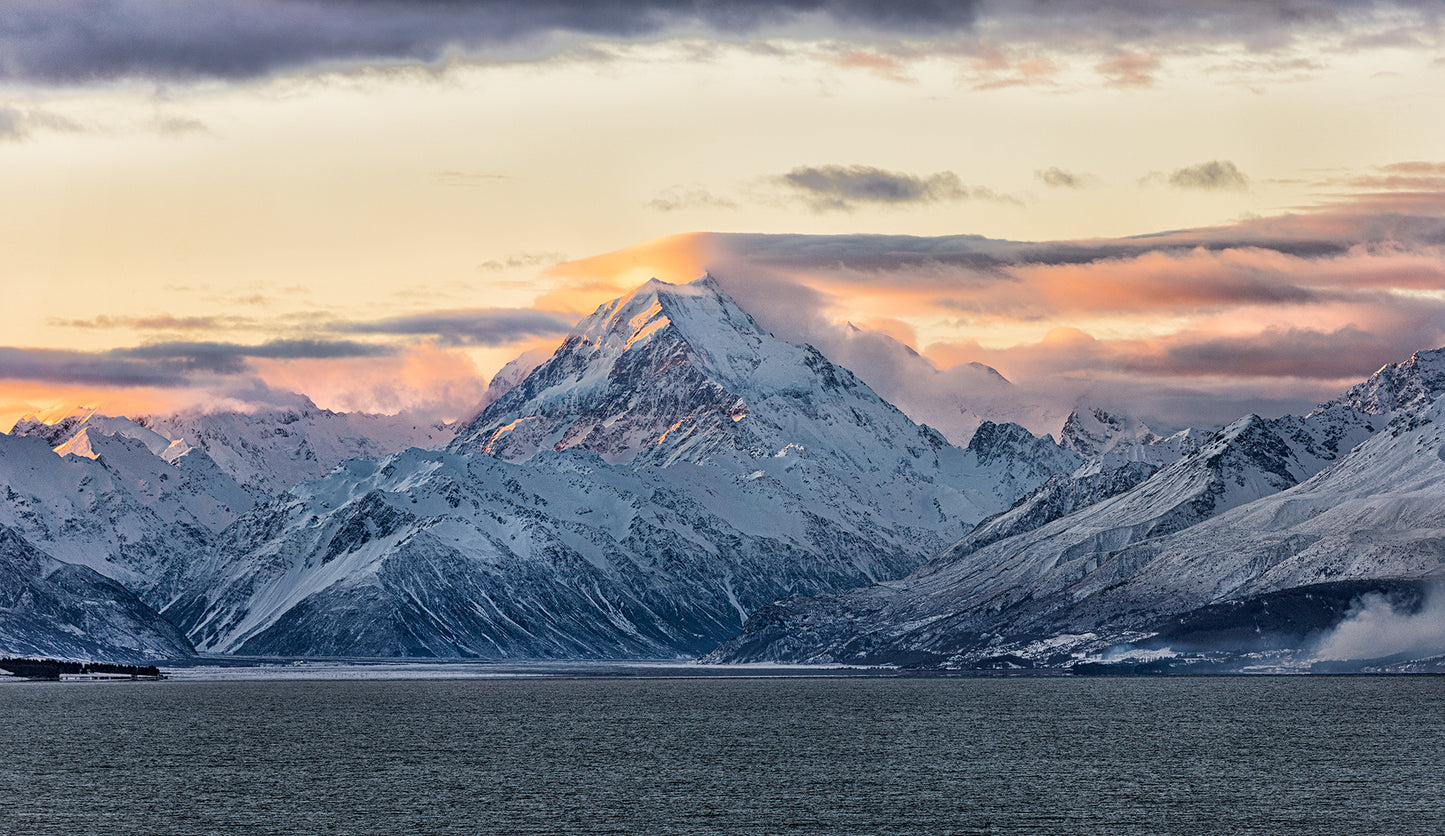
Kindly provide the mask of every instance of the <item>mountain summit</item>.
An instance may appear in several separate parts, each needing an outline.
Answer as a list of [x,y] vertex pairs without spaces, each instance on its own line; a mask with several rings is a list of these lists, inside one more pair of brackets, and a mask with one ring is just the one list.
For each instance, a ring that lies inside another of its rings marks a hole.
[[853,375],[810,346],[782,341],[764,329],[728,295],[713,276],[706,276],[682,286],[651,280],[629,296],[604,304],[576,326],[555,354],[463,429],[448,449],[458,453],[480,453],[510,461],[526,461],[542,451],[586,450],[611,463],[643,468],[668,468],[678,464],[708,465],[739,477],[778,479],[799,468],[812,471],[805,493],[822,498],[835,510],[860,502],[882,512],[886,522],[933,530],[947,539],[960,535],[985,515],[1001,510],[1051,476],[1077,466],[1078,457],[1011,424],[986,428],[1008,441],[986,449],[979,443],[961,451],[932,429],[915,423]]
[[1080,457],[1012,425],[995,425],[966,451],[910,419],[816,349],[779,340],[758,325],[710,276],[680,287],[654,280],[583,319],[555,353],[491,404],[443,451],[410,450],[376,462],[351,462],[241,519],[224,537],[211,564],[167,610],[204,650],[287,655],[622,656],[697,654],[736,633],[748,612],[784,595],[835,591],[903,575],[987,514],[999,511],[1050,476],[1076,468]]

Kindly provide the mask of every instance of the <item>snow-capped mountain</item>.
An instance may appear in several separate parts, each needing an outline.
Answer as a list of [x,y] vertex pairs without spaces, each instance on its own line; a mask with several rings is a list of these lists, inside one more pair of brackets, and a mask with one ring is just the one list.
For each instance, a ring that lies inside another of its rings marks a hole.
[[182,633],[120,584],[86,567],[60,561],[42,552],[12,528],[0,524],[0,655],[135,663],[195,655],[193,649]]
[[1001,510],[1051,476],[1078,467],[1080,457],[1011,425],[987,425],[964,451],[908,418],[810,347],[782,342],[764,330],[710,279],[679,286],[654,281],[583,320],[553,355],[486,408],[445,451],[408,450],[378,462],[351,462],[257,510],[231,528],[185,594],[166,610],[203,649],[252,653],[528,656],[634,656],[701,652],[737,631],[748,611],[786,593],[836,590],[903,574],[987,514]]
[[[1073,648],[1097,648],[1149,636],[1162,620],[1228,600],[1329,582],[1428,577],[1445,573],[1445,547],[1431,509],[1439,509],[1441,467],[1437,425],[1445,392],[1445,350],[1418,353],[1305,416],[1266,420],[1250,415],[1215,434],[1199,450],[1118,493],[1116,475],[1099,474],[1102,499],[1057,517],[1031,500],[988,522],[903,581],[854,590],[846,595],[782,600],[752,617],[744,633],[711,657],[720,660],[896,660],[962,666],[1005,653],[1034,662]],[[1077,498],[1062,479],[1035,494],[1061,507],[1089,502],[1084,483],[1073,484],[1086,495]],[[1328,594],[1358,593],[1358,588],[1345,585]]]
[[151,453],[168,461],[174,461],[190,449],[185,443],[162,435],[125,417],[107,416],[93,410],[66,416],[49,424],[33,416],[24,417],[14,425],[10,434],[18,436],[25,435],[41,438],[60,455],[74,454],[90,458],[97,457],[88,440],[92,434],[130,438],[144,443]]
[[319,478],[347,459],[380,457],[411,447],[430,447],[450,441],[454,432],[450,427],[429,423],[407,414],[379,415],[360,413],[339,413],[317,407],[302,397],[295,407],[252,413],[230,411],[142,417],[136,421],[144,427],[204,452],[235,480],[264,496],[273,496],[302,481]]
[[[10,526],[58,560],[85,566],[119,582],[156,608],[167,604],[192,561],[205,553],[213,536],[255,505],[253,497],[199,450],[184,450],[171,461],[161,456],[181,449],[152,438],[103,433],[100,421],[64,438],[55,451],[44,436],[0,434],[0,525]],[[122,430],[142,430],[131,423],[110,422],[107,426]]]
[[[684,286],[652,281],[631,296],[612,301],[581,322],[556,353],[460,431],[448,449],[523,462],[543,450],[579,449],[594,452],[608,462],[648,469],[663,479],[678,465],[703,466],[736,478],[772,478],[821,516],[881,529],[872,536],[899,542],[916,539],[918,531],[947,538],[1009,504],[1055,473],[1073,469],[1078,458],[1017,428],[1011,432],[990,424],[988,436],[961,452],[930,428],[918,426],[847,371],[808,346],[783,342],[764,330],[708,276]],[[802,484],[792,489],[775,471],[800,472]]]

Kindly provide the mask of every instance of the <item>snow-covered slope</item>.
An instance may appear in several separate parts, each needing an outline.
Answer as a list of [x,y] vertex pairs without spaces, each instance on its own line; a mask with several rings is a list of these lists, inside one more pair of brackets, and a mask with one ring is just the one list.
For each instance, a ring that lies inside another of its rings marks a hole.
[[[1018,507],[987,523],[903,581],[857,590],[842,596],[782,601],[753,616],[744,634],[718,651],[714,659],[891,659],[962,665],[994,653],[1055,653],[1075,636],[1076,643],[1122,641],[1165,616],[1201,607],[1232,595],[1252,595],[1326,581],[1420,576],[1441,570],[1436,526],[1427,510],[1445,499],[1432,474],[1442,465],[1428,430],[1436,419],[1432,399],[1445,395],[1445,351],[1434,351],[1384,369],[1343,396],[1304,416],[1267,420],[1249,415],[1210,438],[1197,452],[1161,469],[1132,487],[1092,503],[1069,492],[1087,486],[1052,484]],[[1111,494],[1118,482],[1101,471],[1097,494]],[[1084,507],[1056,517],[1050,510],[1083,501]]]
[[11,527],[0,525],[0,655],[138,663],[194,655],[193,649],[183,634],[121,585],[85,567],[61,562],[39,550]]
[[204,452],[237,481],[262,495],[275,495],[297,483],[323,476],[347,458],[377,458],[412,446],[429,447],[450,441],[452,428],[428,423],[408,414],[386,415],[334,412],[320,408],[303,398],[296,407],[252,413],[233,412],[189,413],[139,418],[139,425]]
[[494,656],[652,656],[702,652],[738,629],[746,612],[788,591],[837,589],[907,570],[901,555],[768,503],[771,493],[761,479],[724,479],[694,467],[686,479],[663,484],[583,451],[547,452],[526,464],[414,448],[378,462],[353,461],[248,516],[227,531],[213,563],[188,593],[166,611],[204,650],[309,655]]
[[1134,578],[1109,591],[1108,599],[1116,609],[1140,600],[1158,601],[1169,608],[1186,608],[1222,598],[1247,597],[1299,586],[1376,578],[1417,579],[1445,574],[1445,411],[1445,397],[1428,404],[1419,399],[1341,461],[1294,488],[1253,502],[1207,521],[1182,534],[1124,551],[1119,560],[1150,562]]
[[85,454],[52,452],[45,437],[0,434],[0,524],[10,526],[63,562],[83,565],[120,582],[156,608],[168,602],[191,561],[205,552],[211,537],[253,506],[254,498],[198,450],[187,450],[170,462],[151,451],[154,446],[167,453],[175,448],[119,435],[105,435],[98,426],[87,426],[61,443],[60,449],[83,449]]
[[96,454],[90,444],[90,435],[119,436],[141,441],[151,453],[172,462],[190,449],[184,442],[173,440],[124,417],[109,416],[93,411],[63,417],[54,423],[46,423],[32,416],[21,419],[11,430],[12,435],[28,435],[42,438],[60,455],[73,454],[95,459]]
[[556,353],[484,410],[444,452],[405,451],[376,463],[350,462],[249,515],[231,529],[185,595],[166,610],[205,649],[253,653],[529,656],[668,655],[704,651],[738,630],[747,612],[783,594],[841,589],[903,574],[986,514],[1002,509],[1052,475],[1077,468],[1080,457],[1011,425],[985,425],[965,451],[912,422],[851,375],[808,347],[777,341],[707,278],[681,287],[654,281],[583,320]]

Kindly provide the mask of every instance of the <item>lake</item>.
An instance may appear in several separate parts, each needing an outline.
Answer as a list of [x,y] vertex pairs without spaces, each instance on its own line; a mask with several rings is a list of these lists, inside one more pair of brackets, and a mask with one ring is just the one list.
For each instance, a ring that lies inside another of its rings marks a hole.
[[546,678],[5,684],[0,692],[0,832],[14,834],[101,832],[161,834],[1012,834],[1445,834],[1445,677],[1312,677],[1183,678]]

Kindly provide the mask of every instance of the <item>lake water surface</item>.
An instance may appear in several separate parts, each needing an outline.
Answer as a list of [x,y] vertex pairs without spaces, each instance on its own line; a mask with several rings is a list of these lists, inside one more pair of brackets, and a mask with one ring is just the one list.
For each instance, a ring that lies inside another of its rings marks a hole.
[[1445,834],[1445,677],[1223,677],[1219,678],[630,678],[8,684],[0,688],[0,833],[292,834],[404,833],[409,834],[1424,834]]

